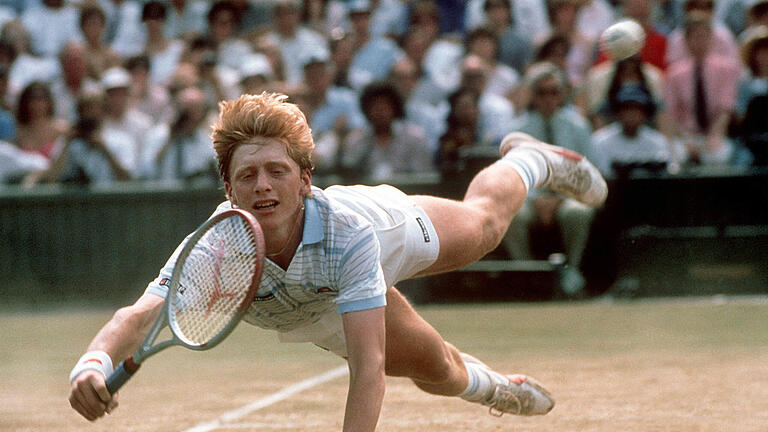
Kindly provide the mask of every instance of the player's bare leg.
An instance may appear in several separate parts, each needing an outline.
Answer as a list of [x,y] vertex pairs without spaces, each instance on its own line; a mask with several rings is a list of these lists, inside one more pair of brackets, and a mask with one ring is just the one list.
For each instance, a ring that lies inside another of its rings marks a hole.
[[585,158],[577,153],[541,142],[524,133],[514,132],[506,136],[500,146],[501,159],[478,173],[472,180],[462,201],[457,201],[428,196],[413,196],[414,201],[426,211],[436,230],[440,243],[440,251],[437,261],[419,275],[433,274],[458,269],[478,260],[498,246],[514,216],[520,209],[530,189],[538,187],[548,188],[593,207],[601,206],[607,195],[607,186],[599,171]]
[[393,287],[387,290],[387,304],[385,312],[386,336],[385,368],[387,375],[411,378],[417,386],[428,393],[440,395],[453,396],[460,394],[467,386],[467,374],[458,350],[445,342],[438,332],[417,313],[397,289]]
[[499,416],[505,413],[520,415],[544,415],[554,407],[554,401],[548,392],[532,378],[521,375],[501,375],[470,355],[461,352],[451,344],[443,340],[439,333],[419,315],[415,311],[401,294],[393,287],[388,290],[385,315],[386,325],[386,375],[408,377],[421,389],[428,393],[447,396],[459,396],[466,400],[490,407],[490,413]]

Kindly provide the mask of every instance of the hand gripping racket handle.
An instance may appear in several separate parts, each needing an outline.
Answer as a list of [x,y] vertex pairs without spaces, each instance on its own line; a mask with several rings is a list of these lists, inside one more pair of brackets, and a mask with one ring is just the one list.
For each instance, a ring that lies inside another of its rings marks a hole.
[[127,359],[120,363],[117,369],[107,378],[106,383],[107,388],[110,394],[114,395],[133,375],[139,368],[141,364],[135,363],[132,357],[128,357]]

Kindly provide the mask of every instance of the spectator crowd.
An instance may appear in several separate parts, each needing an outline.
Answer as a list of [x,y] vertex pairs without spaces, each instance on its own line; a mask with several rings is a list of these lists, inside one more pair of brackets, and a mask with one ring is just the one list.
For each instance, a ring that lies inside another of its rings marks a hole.
[[[608,178],[635,169],[676,171],[692,166],[768,165],[768,0],[199,0],[0,0],[0,183],[32,186],[41,182],[102,183],[131,180],[216,179],[216,168],[209,135],[219,102],[246,93],[277,91],[287,94],[306,113],[316,141],[315,164],[316,174],[365,175],[369,180],[385,182],[395,174],[434,172],[449,176],[460,171],[468,149],[497,147],[504,135],[516,130],[587,155]],[[508,234],[509,253],[520,260],[532,256],[526,238],[534,225],[560,225],[568,257],[578,265],[594,210],[542,192],[531,197]],[[634,19],[646,30],[645,46],[637,55],[621,60],[612,59],[600,49],[599,36],[604,29],[621,19]]]

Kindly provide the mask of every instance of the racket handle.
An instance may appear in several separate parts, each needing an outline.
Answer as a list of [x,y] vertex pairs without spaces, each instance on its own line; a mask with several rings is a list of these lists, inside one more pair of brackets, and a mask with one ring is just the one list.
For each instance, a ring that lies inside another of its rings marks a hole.
[[106,379],[106,386],[110,394],[115,394],[133,375],[139,368],[140,364],[134,362],[133,357],[128,357],[127,359],[120,363],[113,373]]

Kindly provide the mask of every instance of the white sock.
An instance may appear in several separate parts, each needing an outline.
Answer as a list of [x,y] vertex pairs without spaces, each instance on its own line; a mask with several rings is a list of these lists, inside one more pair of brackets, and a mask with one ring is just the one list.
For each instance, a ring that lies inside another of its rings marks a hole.
[[494,383],[505,383],[509,380],[502,375],[497,373],[478,364],[474,363],[465,362],[465,366],[468,374],[468,387],[458,396],[463,399],[475,402],[487,399],[492,393],[495,387]]
[[529,148],[514,148],[506,153],[498,162],[504,163],[514,168],[520,175],[528,191],[546,184],[549,174],[545,158],[539,151]]

